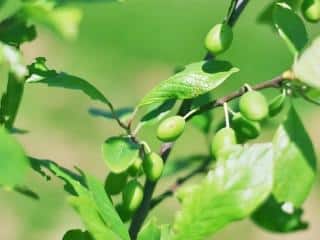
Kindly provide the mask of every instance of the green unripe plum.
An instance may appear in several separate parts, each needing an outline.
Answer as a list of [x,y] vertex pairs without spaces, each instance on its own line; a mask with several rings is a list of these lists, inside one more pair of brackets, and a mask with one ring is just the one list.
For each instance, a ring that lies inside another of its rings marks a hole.
[[124,208],[130,212],[135,212],[136,209],[139,208],[140,205],[143,199],[143,189],[140,183],[136,180],[131,180],[131,181],[127,183],[127,184],[123,190],[122,194],[123,204]]
[[250,91],[246,93],[240,98],[239,105],[240,111],[244,117],[250,120],[257,121],[258,121],[262,120],[268,116],[268,104],[266,98],[260,93],[256,91]]
[[166,142],[172,142],[176,140],[180,137],[183,132],[185,128],[185,123],[186,123],[184,118],[180,116],[174,116],[164,120],[159,126],[157,130],[157,136],[159,140]]
[[151,152],[153,153],[146,154],[143,163],[143,169],[145,173],[147,178],[151,181],[155,181],[159,179],[161,176],[163,171],[164,165],[163,160],[158,154]]
[[238,113],[234,115],[232,119],[232,125],[235,131],[236,131],[237,139],[239,142],[243,142],[247,140],[248,139],[253,139],[259,136],[261,132],[261,126],[259,122],[253,121],[246,118],[239,113]]
[[232,28],[227,24],[217,24],[210,30],[206,37],[205,41],[205,45],[208,51],[211,53],[215,55],[219,54],[225,51],[229,48],[231,44],[233,39],[233,35]]
[[211,147],[212,154],[217,158],[224,154],[223,153],[228,151],[228,147],[229,148],[234,145],[237,144],[236,135],[235,131],[231,128],[222,128],[215,134],[212,140]]
[[126,172],[120,173],[111,173],[113,172],[109,173],[108,177],[106,178],[104,188],[105,186],[105,191],[110,195],[115,195],[120,193],[126,185],[128,176]]
[[285,104],[285,102],[286,96],[283,94],[277,96],[273,99],[271,101],[269,104],[269,116],[272,117],[273,117],[280,113],[283,108]]
[[128,169],[127,171],[130,176],[134,177],[138,176],[142,174],[142,159],[139,157],[137,157],[135,161],[133,163]]
[[320,0],[304,0],[301,6],[301,10],[304,17],[307,21],[312,22],[316,22],[320,21]]
[[117,204],[115,208],[117,212],[121,219],[124,223],[129,221],[132,217],[133,213],[131,212],[127,209],[126,208],[123,204]]

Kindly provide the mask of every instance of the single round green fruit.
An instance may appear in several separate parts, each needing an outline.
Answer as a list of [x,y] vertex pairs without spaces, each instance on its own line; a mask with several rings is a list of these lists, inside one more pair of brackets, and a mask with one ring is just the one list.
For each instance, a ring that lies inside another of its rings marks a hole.
[[126,185],[128,176],[126,172],[120,173],[111,173],[113,172],[109,173],[108,177],[106,178],[104,188],[105,186],[105,191],[110,195],[115,195],[120,193],[125,186]]
[[236,136],[235,131],[231,128],[222,128],[215,134],[212,140],[211,147],[212,155],[218,158],[225,152],[233,145],[237,144]]
[[211,53],[215,55],[219,54],[225,51],[229,48],[231,44],[233,39],[233,35],[232,28],[227,24],[217,24],[210,30],[206,37],[205,41],[205,45],[208,51]]
[[275,116],[281,112],[285,104],[285,102],[286,96],[283,94],[277,96],[273,99],[271,101],[269,104],[269,115],[270,117],[274,117]]
[[164,167],[163,160],[158,154],[151,152],[153,153],[146,154],[145,158],[143,162],[143,168],[147,178],[151,181],[155,181],[159,179],[161,177],[163,170]]
[[319,22],[320,20],[320,0],[304,0],[301,6],[301,10],[304,17],[307,21],[312,22]]
[[260,93],[256,91],[250,91],[246,93],[240,98],[239,105],[240,111],[244,117],[250,120],[257,121],[258,121],[262,120],[268,116],[268,104],[266,98]]
[[134,212],[140,205],[143,199],[143,189],[140,183],[136,180],[131,180],[131,181],[127,183],[127,184],[123,190],[122,194],[123,204],[124,208],[130,212]]
[[142,159],[139,157],[137,157],[135,161],[133,163],[128,169],[127,171],[129,175],[133,177],[140,176],[142,173]]
[[159,140],[166,142],[172,142],[176,140],[180,137],[183,132],[185,128],[185,123],[186,123],[184,118],[180,116],[174,116],[164,120],[159,126],[157,130],[157,136]]
[[259,122],[253,121],[246,118],[239,113],[237,113],[233,116],[232,121],[232,125],[236,133],[237,138],[238,142],[242,143],[246,141],[248,139],[253,139],[259,136],[261,132],[261,126]]
[[117,212],[121,219],[124,223],[129,221],[132,217],[133,213],[131,212],[127,209],[126,208],[123,204],[119,204],[115,206],[115,208]]

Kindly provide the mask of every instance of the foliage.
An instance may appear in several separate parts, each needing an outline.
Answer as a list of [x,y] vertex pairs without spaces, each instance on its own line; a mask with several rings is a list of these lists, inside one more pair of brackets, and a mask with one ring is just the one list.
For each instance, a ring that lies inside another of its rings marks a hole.
[[[203,240],[235,221],[250,219],[260,227],[275,232],[286,233],[306,229],[309,225],[302,220],[303,206],[316,179],[316,151],[293,103],[295,97],[320,106],[320,62],[319,58],[320,36],[310,42],[304,19],[313,23],[319,22],[318,2],[313,4],[308,0],[273,1],[258,17],[259,22],[271,24],[282,39],[293,56],[292,67],[283,70],[283,74],[254,86],[246,85],[234,92],[218,97],[217,87],[224,85],[240,70],[229,62],[219,59],[219,54],[232,48],[233,28],[249,1],[231,0],[225,19],[211,29],[204,44],[209,51],[203,60],[187,65],[149,91],[134,108],[116,109],[109,98],[87,80],[72,74],[58,71],[48,67],[44,57],[38,57],[31,63],[25,65],[21,46],[36,39],[38,35],[38,25],[48,28],[68,41],[77,36],[82,15],[82,10],[71,5],[76,2],[88,2],[80,0],[9,0],[0,2],[0,63],[8,76],[1,99],[0,110],[0,154],[2,158],[0,164],[0,185],[3,189],[12,190],[38,200],[38,195],[30,189],[26,178],[28,170],[36,171],[47,180],[51,179],[50,173],[64,181],[64,188],[68,196],[68,201],[82,220],[84,229],[71,229],[61,239],[68,240],[78,239],[89,240],[113,239],[118,240]],[[62,167],[52,161],[28,157],[16,139],[14,133],[23,133],[14,127],[25,89],[30,85],[39,83],[52,87],[76,91],[102,104],[109,109],[90,108],[91,115],[115,120],[121,132],[114,136],[108,136],[102,146],[102,156],[110,172],[104,184],[95,177],[77,168],[76,172]],[[187,156],[174,161],[168,159],[175,142],[182,134],[190,122],[206,139],[210,139],[212,122],[218,126],[211,141],[207,142],[208,152]],[[166,197],[176,197],[181,203],[173,223],[161,225],[152,217],[144,224],[152,208],[157,207]],[[274,137],[261,143],[251,143],[252,138],[256,140],[264,129],[266,120],[281,113],[286,117],[284,121],[278,122]],[[146,126],[150,126],[155,136],[163,142],[158,155],[138,133]],[[161,179],[168,176],[177,178],[171,187],[158,196],[153,196],[156,185]],[[270,101],[261,91],[266,88],[279,90],[283,93]],[[223,124],[212,115],[210,111],[220,107],[224,109]],[[184,185],[186,181],[201,174],[206,175],[192,185]],[[180,101],[182,102],[176,115],[163,119],[172,113]],[[99,0],[106,3],[122,1],[110,0]],[[290,109],[284,107],[286,102],[290,102]],[[11,7],[14,1],[16,8]],[[139,184],[144,179],[144,185]]]

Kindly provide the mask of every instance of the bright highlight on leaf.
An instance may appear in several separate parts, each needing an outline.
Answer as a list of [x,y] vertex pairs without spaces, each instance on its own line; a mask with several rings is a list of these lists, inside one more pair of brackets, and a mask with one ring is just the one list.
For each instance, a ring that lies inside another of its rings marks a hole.
[[196,97],[206,93],[216,88],[217,87],[230,77],[230,76],[239,71],[239,69],[234,67],[228,62],[214,60],[216,61],[204,61],[187,65],[184,70],[174,75],[168,79],[162,82],[152,90],[143,98],[139,104],[139,107],[150,104],[158,102],[162,102],[169,99],[187,99]]

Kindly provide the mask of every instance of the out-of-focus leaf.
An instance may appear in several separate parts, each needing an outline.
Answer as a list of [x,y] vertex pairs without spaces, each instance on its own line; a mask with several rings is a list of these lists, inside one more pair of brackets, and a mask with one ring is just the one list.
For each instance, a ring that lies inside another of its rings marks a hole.
[[29,165],[29,161],[25,155],[23,150],[19,143],[15,139],[15,138],[8,133],[2,126],[0,129],[0,184],[6,186],[13,187],[20,184],[24,183],[24,182]]
[[79,229],[73,229],[75,230],[70,230],[64,234],[63,239],[64,240],[94,240],[87,231],[83,231]]
[[21,0],[0,0],[0,21],[2,21],[7,18],[11,16],[17,11],[18,11],[22,4]]
[[214,170],[210,172],[204,181],[195,187],[193,191],[182,202],[182,210],[176,218],[173,229],[174,235],[173,240],[202,240],[234,221],[248,217],[268,196],[272,190],[273,180],[272,174],[273,170],[273,153],[272,144],[255,144],[251,146],[244,146],[244,148],[233,152],[227,160],[218,160],[217,164]]
[[150,104],[158,102],[162,102],[169,99],[186,99],[193,98],[206,93],[214,89],[220,85],[233,74],[239,71],[239,69],[234,67],[228,62],[214,60],[216,61],[204,61],[187,65],[184,70],[174,75],[168,79],[162,82],[152,90],[143,98],[139,104],[139,107]]
[[294,56],[297,57],[298,55],[306,45],[308,42],[308,35],[303,21],[290,7],[290,6],[285,3],[281,2],[276,4],[274,8],[273,15],[273,21],[282,39],[283,39]]
[[299,58],[294,65],[293,70],[296,77],[303,83],[307,85],[317,89],[320,90],[320,37],[317,37],[312,43],[302,54]]
[[12,129],[20,105],[24,90],[24,81],[18,78],[11,72],[9,72],[8,77],[7,87],[6,91],[3,95],[1,101],[1,114],[4,120],[4,123],[7,129]]
[[0,64],[6,63],[9,67],[11,72],[19,79],[23,79],[27,74],[28,72],[27,68],[23,63],[21,54],[19,50],[14,47],[8,45],[0,42]]
[[[130,238],[126,227],[121,220],[104,190],[103,184],[90,176],[82,176],[80,177],[74,174],[70,171],[59,166],[51,161],[45,161],[34,159],[32,158],[34,169],[38,170],[40,167],[40,172],[42,175],[41,167],[45,167],[56,176],[62,179],[66,184],[68,192],[72,195],[69,199],[70,203],[79,214],[88,231],[95,240],[103,240],[107,239],[122,240],[129,240]],[[81,180],[85,178],[85,183]]]
[[104,159],[107,165],[111,171],[115,173],[119,173],[124,171],[129,168],[138,156],[139,152],[139,145],[133,142],[129,137],[125,136],[121,136],[117,137],[112,137],[106,140],[102,146],[102,151]]
[[252,220],[258,225],[263,228],[273,232],[279,232],[284,233],[297,231],[301,230],[305,230],[309,225],[301,219],[303,213],[303,209],[293,209],[293,212],[285,212],[285,209],[283,209],[284,203],[278,203],[272,195],[267,201],[254,212],[252,216]]
[[274,138],[275,164],[275,176],[273,194],[275,198],[278,202],[290,202],[296,207],[300,207],[305,200],[309,193],[315,180],[316,168],[316,157],[311,140],[308,135],[301,121],[293,106],[291,108],[288,115],[288,118],[278,130]]
[[161,230],[157,225],[155,220],[154,219],[150,219],[143,227],[139,233],[138,236],[137,240],[161,240]]
[[74,39],[77,35],[80,22],[82,18],[82,14],[81,10],[77,8],[65,7],[56,7],[54,1],[47,1],[39,0],[35,1],[25,1],[19,14],[27,20],[30,20],[35,23],[42,25],[51,29],[61,35],[67,39]]
[[21,185],[20,187],[19,185],[14,187],[14,191],[15,191],[27,197],[31,198],[35,200],[39,200],[40,199],[38,194],[29,188],[29,187]]
[[193,155],[176,159],[173,160],[166,163],[162,177],[166,177],[171,176],[185,170],[198,165],[203,161],[205,161],[208,157],[208,156],[198,154],[200,155]]
[[310,101],[318,105],[320,105],[320,89],[309,88],[303,92],[304,97],[305,97]]
[[19,47],[22,43],[31,41],[35,39],[36,35],[36,30],[34,26],[27,23],[27,21],[15,15],[1,22],[0,23],[0,41],[1,41],[9,45],[13,45],[14,46]]

